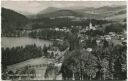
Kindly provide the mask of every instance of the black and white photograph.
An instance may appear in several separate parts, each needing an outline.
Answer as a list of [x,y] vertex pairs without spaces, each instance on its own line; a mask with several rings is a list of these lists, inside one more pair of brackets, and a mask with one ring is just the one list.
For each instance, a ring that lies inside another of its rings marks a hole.
[[9,1],[1,1],[1,76],[2,80],[33,80],[127,80],[127,1],[13,1]]

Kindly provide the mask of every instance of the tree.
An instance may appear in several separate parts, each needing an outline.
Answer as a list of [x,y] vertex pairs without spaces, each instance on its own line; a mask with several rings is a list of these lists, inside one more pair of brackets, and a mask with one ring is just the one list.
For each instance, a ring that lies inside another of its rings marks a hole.
[[114,64],[114,78],[117,80],[125,80],[127,77],[126,64],[126,47],[124,46],[118,45],[116,46],[114,51],[115,51],[117,55],[115,55],[115,59],[116,57]]
[[105,27],[105,31],[106,33],[113,32],[119,33],[123,32],[123,31],[126,27],[127,26],[119,23],[113,23]]
[[48,53],[47,50],[48,50],[45,44],[44,44],[43,48],[44,56],[48,57]]
[[95,67],[97,66],[96,61],[96,57],[94,56],[90,53],[83,49],[82,50],[80,49],[75,50],[77,49],[74,50],[69,52],[70,53],[66,55],[64,59],[64,62],[63,62],[61,70],[63,78],[66,80],[68,80],[74,78],[76,80],[85,80],[89,79],[87,80],[94,78],[98,69]]
[[76,33],[72,32],[74,33],[70,32],[67,37],[68,43],[69,41],[70,49],[71,51],[80,47],[79,43],[79,39]]
[[121,58],[119,58],[115,61],[114,65],[115,63],[114,68],[114,76],[116,80],[125,80],[127,76],[125,75],[127,75],[126,71],[122,71],[122,67]]

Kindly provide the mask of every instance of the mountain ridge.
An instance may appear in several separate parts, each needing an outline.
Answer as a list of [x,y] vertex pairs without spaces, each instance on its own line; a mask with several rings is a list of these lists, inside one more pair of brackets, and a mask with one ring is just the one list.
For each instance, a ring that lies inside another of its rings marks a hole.
[[[61,14],[64,14],[68,12],[64,12],[66,10],[68,10],[73,13],[79,14],[80,18],[81,16],[89,18],[88,16],[92,17],[91,16],[93,17],[91,18],[95,18],[95,19],[99,17],[102,18],[113,16],[117,15],[120,14],[118,15],[122,14],[126,14],[126,6],[116,6],[112,7],[108,6],[104,6],[102,7],[97,8],[91,7],[84,8],[78,9],[62,9],[56,10],[58,9],[54,8],[55,10],[47,12],[49,13],[42,14],[44,13],[40,14],[37,14],[37,18],[40,17],[45,17],[43,16],[47,17],[51,17],[62,16],[63,15],[57,14],[59,13],[58,12],[63,10],[63,12],[63,13]],[[77,18],[78,15],[73,14],[75,15],[72,14],[72,16],[76,16]],[[70,17],[71,13],[69,13],[69,14]],[[63,16],[64,16],[68,15],[68,14],[64,15]]]

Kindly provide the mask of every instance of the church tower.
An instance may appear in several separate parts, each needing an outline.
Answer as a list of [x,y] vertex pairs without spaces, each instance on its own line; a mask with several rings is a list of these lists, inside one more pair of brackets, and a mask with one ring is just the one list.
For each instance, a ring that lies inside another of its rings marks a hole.
[[94,26],[92,25],[91,20],[90,18],[89,29],[92,30],[90,29],[95,30],[96,30]]
[[90,19],[89,29],[93,29],[93,27]]

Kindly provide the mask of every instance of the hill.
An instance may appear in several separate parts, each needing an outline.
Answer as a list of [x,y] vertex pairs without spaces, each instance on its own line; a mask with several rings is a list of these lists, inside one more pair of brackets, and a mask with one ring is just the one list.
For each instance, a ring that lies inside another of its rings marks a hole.
[[62,9],[54,7],[53,7],[49,7],[39,12],[38,14],[42,14],[54,12]]
[[81,17],[83,15],[72,10],[62,9],[64,10],[58,10],[56,11],[43,14],[39,14],[38,13],[37,18],[46,17],[65,17],[70,16]]
[[2,33],[10,32],[14,32],[16,29],[22,29],[28,21],[28,19],[23,15],[12,10],[4,8],[2,8],[1,16],[2,18],[1,17],[2,21],[1,20],[2,24]]
[[[116,6],[112,7],[108,6],[102,6],[104,7],[96,8],[87,8],[75,10],[78,11],[76,12],[83,13],[84,17],[87,17],[87,19],[90,15],[90,18],[99,19],[105,19],[111,17],[112,17],[111,19],[112,21],[114,17],[114,21],[115,20],[114,16],[118,17],[117,16],[121,17],[119,16],[121,15],[126,15],[126,6]],[[122,18],[123,17],[119,18],[122,19]]]
[[[115,16],[117,17],[119,14],[119,18],[121,14],[122,15],[125,15],[126,13],[126,6],[116,6],[112,7],[108,6],[105,6],[97,8],[89,7],[83,8],[79,9],[81,8],[77,9],[71,8],[67,9],[69,8],[63,9],[52,7],[50,7],[40,12],[37,16],[37,18],[46,17],[66,17],[68,16],[81,17],[96,19],[109,19],[107,18],[111,19],[108,17],[112,17],[111,20],[115,20],[115,19],[114,15]],[[122,18],[122,17],[120,18],[121,20]],[[123,18],[124,20],[124,17]]]

